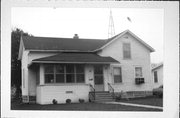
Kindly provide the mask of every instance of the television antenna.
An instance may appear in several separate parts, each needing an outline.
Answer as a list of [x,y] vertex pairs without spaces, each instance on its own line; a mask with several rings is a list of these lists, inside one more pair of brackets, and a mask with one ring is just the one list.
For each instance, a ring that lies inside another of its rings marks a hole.
[[110,14],[109,21],[108,34],[108,38],[110,38],[114,36],[115,35],[115,31],[113,18],[111,8],[110,10]]

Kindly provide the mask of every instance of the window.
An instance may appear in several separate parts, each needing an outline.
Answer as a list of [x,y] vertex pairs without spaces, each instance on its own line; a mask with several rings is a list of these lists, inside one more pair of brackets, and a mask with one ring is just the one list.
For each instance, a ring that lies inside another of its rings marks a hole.
[[54,65],[46,64],[45,67],[45,83],[84,83],[85,81],[84,69],[84,65],[78,64],[77,65],[71,64],[60,64]]
[[143,73],[142,72],[142,67],[135,67],[135,82],[136,84],[140,84],[144,83]]
[[64,65],[57,65],[56,68],[56,83],[64,83],[65,81],[65,76]]
[[142,71],[142,67],[135,67],[135,78],[142,78],[143,76]]
[[45,68],[45,83],[54,83],[55,82],[54,79],[54,66],[52,65],[46,65]]
[[154,74],[154,82],[157,83],[158,82],[158,78],[157,71],[155,71]]
[[84,83],[85,79],[84,70],[84,66],[82,65],[77,65],[76,68],[76,82],[79,83]]
[[131,59],[131,50],[130,43],[123,43],[123,58],[126,59]]
[[114,67],[113,69],[114,79],[114,83],[121,83],[122,82],[122,78],[121,67]]
[[67,65],[66,66],[66,83],[74,83],[75,81],[75,75],[74,77],[75,73],[75,70],[74,65],[69,65],[71,64]]

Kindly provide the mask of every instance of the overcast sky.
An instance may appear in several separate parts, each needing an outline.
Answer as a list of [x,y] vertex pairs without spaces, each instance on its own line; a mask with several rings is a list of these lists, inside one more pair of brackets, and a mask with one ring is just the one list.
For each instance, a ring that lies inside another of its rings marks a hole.
[[[28,8],[24,8],[12,8],[12,28],[16,27],[35,36],[50,37],[63,37],[72,38],[76,32],[80,38],[106,39],[108,38],[108,28],[109,24],[110,8],[32,8],[34,7]],[[112,8],[112,13],[114,22],[115,30],[115,34],[118,34],[127,29],[131,31],[148,44],[156,50],[155,52],[151,53],[151,62],[156,63],[163,62],[163,23],[164,25],[163,19],[164,15],[163,9],[144,9]],[[127,18],[128,16],[131,20],[131,23]]]

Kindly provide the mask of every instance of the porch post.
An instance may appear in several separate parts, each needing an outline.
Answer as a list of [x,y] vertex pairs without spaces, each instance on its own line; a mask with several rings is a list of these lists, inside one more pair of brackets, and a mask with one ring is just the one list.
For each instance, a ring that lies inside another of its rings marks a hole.
[[104,81],[104,90],[107,91],[108,91],[108,83],[112,83],[111,82],[110,78],[111,79],[110,66],[110,65],[104,65],[103,67]]
[[44,85],[44,65],[42,64],[40,64],[40,72],[39,70],[40,74],[40,85]]

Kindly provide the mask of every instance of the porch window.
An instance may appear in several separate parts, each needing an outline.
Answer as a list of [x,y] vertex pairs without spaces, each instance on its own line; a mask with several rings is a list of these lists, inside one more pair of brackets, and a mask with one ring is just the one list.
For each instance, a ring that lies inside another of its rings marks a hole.
[[54,66],[52,65],[46,65],[45,68],[45,83],[54,83]]
[[156,70],[154,73],[154,82],[157,83],[158,81],[158,75]]
[[75,69],[74,65],[66,65],[66,83],[75,83]]
[[123,43],[123,59],[131,59],[131,47],[130,43]]
[[84,66],[82,65],[76,65],[76,82],[79,83],[84,83],[85,79],[84,70]]
[[121,67],[115,67],[113,68],[114,78],[114,83],[121,83],[122,82],[122,78]]
[[56,83],[64,83],[65,81],[65,79],[64,75],[65,77],[64,65],[56,65],[56,70],[55,68],[56,72]]
[[85,81],[84,69],[84,65],[79,64],[75,65],[77,64],[53,64],[49,65],[51,64],[46,64],[45,67],[45,83],[84,83]]
[[143,77],[142,68],[143,67],[135,67],[135,78],[142,78]]

